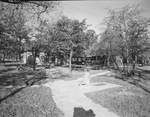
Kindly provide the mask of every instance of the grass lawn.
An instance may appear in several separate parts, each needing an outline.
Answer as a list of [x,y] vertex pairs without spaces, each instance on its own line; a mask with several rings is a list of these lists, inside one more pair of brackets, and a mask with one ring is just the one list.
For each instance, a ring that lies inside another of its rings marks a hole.
[[100,91],[88,93],[86,94],[85,95],[90,98],[95,102],[103,106],[116,113],[122,117],[150,117],[150,94],[142,89],[138,87],[120,79],[114,78],[116,77],[102,76],[98,76],[92,79],[91,78],[91,82],[105,82],[122,85],[122,87],[113,88]]
[[123,80],[118,77],[114,77],[114,75],[110,76],[112,75],[108,74],[106,75],[97,76],[93,78],[91,78],[90,82],[91,80],[91,83],[101,82],[105,82],[114,84],[123,85],[124,86],[129,85],[129,83],[121,81]]
[[7,98],[7,99],[2,101],[0,104],[0,115],[3,117],[63,117],[63,115],[61,111],[57,108],[52,97],[51,90],[49,88],[43,87],[42,86],[37,88],[35,86],[34,88],[28,87],[23,89],[11,97]]
[[84,72],[82,71],[73,70],[70,74],[70,72],[68,67],[56,67],[56,68],[60,73],[61,79],[66,81],[75,80],[83,76],[84,74]]
[[[41,84],[46,83],[46,74],[44,70],[33,71],[29,69],[22,71],[17,71],[16,69],[12,69],[12,71],[9,69],[6,73],[6,70],[2,69],[3,71],[0,75],[0,116],[3,117],[63,117],[63,113],[58,109],[54,101],[52,96],[51,89],[47,87],[42,86]],[[38,87],[30,87],[35,84],[40,86]],[[8,68],[9,67],[5,68],[8,69]]]
[[[75,80],[81,77],[83,77],[84,73],[84,70],[73,70],[70,74],[69,67],[55,67],[60,73],[61,78],[58,79],[62,79],[66,81]],[[101,71],[103,70],[90,70],[90,73],[91,75],[105,71],[106,70]]]

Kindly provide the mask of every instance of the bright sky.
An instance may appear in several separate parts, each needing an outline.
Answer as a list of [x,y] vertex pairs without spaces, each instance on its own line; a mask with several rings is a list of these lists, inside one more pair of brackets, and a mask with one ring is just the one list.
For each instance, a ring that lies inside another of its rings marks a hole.
[[141,7],[143,8],[145,12],[144,13],[145,16],[150,18],[150,0],[100,0],[92,1],[87,0],[89,1],[62,1],[62,10],[64,14],[70,18],[77,19],[81,21],[81,20],[86,18],[87,23],[93,25],[89,27],[89,29],[93,29],[95,30],[97,34],[101,33],[101,29],[99,25],[108,14],[107,15],[107,10],[104,8],[112,8],[112,9],[116,8],[120,8],[126,5],[131,4],[136,4],[141,3]]

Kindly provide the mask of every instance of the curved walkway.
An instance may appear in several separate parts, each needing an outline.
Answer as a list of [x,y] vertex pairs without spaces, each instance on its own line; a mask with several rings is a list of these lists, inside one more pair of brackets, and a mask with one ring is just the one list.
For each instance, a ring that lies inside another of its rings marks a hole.
[[[50,87],[52,91],[53,97],[56,103],[57,107],[63,111],[65,115],[65,117],[73,117],[74,109],[76,107],[82,107],[86,110],[92,109],[95,115],[97,115],[94,117],[119,117],[118,115],[110,111],[106,108],[105,108],[100,105],[95,103],[90,99],[83,94],[94,91],[102,90],[106,89],[120,86],[120,85],[105,83],[104,82],[102,83],[106,85],[102,85],[99,83],[100,85],[93,83],[87,86],[80,86],[78,85],[78,81],[82,79],[80,77],[80,79],[69,81],[59,80],[53,81],[55,82],[50,82],[44,85],[45,86]],[[94,74],[90,77],[95,77],[93,76],[108,74],[109,72],[110,71],[106,71],[106,72]],[[47,74],[48,73],[51,71],[47,70]]]

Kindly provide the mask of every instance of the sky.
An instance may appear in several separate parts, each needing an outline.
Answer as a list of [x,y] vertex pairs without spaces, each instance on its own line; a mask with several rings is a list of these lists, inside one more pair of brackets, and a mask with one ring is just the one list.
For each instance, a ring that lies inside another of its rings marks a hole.
[[84,0],[80,1],[62,1],[61,4],[63,14],[73,19],[77,19],[81,21],[86,18],[86,23],[92,25],[88,28],[91,29],[93,29],[98,34],[102,32],[101,24],[104,18],[108,16],[108,14],[106,8],[116,9],[121,8],[127,5],[131,5],[140,3],[141,5],[141,7],[144,11],[143,15],[150,18],[150,0],[98,0],[94,1],[86,0],[87,1]]

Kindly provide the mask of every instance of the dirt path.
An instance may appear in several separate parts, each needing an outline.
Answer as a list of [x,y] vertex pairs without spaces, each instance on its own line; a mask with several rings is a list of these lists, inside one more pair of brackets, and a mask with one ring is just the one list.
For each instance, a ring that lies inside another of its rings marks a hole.
[[[51,88],[52,90],[53,97],[56,103],[57,107],[61,109],[64,112],[65,116],[66,117],[73,117],[74,109],[76,107],[82,107],[86,110],[92,109],[95,115],[97,115],[94,117],[119,117],[118,115],[112,112],[98,104],[94,103],[91,99],[88,98],[83,94],[94,91],[103,90],[109,88],[117,87],[121,85],[119,85],[106,83],[102,83],[106,85],[96,84],[92,84],[88,86],[79,86],[78,83],[79,79],[71,81],[58,80],[54,82],[50,82],[44,85]],[[104,72],[99,74],[93,74],[92,77],[99,75],[101,75],[109,73],[109,71]],[[48,73],[48,70],[47,71]]]

